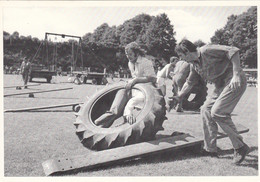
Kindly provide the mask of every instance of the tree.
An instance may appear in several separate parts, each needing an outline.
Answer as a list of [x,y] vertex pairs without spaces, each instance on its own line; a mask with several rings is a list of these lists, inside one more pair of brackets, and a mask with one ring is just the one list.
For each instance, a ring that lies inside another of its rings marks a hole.
[[146,44],[150,54],[158,58],[163,58],[167,60],[174,54],[174,49],[176,45],[176,39],[174,38],[175,34],[173,27],[171,24],[169,19],[165,13],[163,13],[153,18],[146,32],[146,38],[145,36]]
[[118,36],[120,37],[120,46],[123,47],[127,44],[131,42],[135,41],[139,43],[144,45],[145,43],[144,36],[149,25],[152,19],[153,18],[149,15],[145,14],[140,14],[142,15],[137,15],[137,16],[131,19],[124,22],[123,25],[119,26],[117,29]]
[[201,47],[207,44],[205,43],[201,40],[198,40],[193,43],[198,47]]
[[227,23],[223,28],[216,31],[214,36],[211,38],[211,42],[216,44],[220,44],[234,46],[238,47],[240,50],[241,63],[242,65],[246,65],[249,67],[256,67],[257,65],[257,7],[252,6],[254,7],[249,8],[247,12],[245,12],[240,15],[232,15],[228,18]]
[[107,30],[108,29],[110,28],[108,24],[106,23],[105,23],[101,25],[95,29],[93,34],[92,35],[90,39],[91,42],[94,42],[98,44],[102,44],[104,37],[104,35]]

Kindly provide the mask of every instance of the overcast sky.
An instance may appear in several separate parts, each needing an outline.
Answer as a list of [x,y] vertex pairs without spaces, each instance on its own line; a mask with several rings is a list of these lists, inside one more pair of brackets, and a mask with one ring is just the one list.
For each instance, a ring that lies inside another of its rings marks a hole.
[[[222,1],[222,6],[210,5],[191,6],[192,2],[186,5],[190,6],[180,6],[176,3],[168,3],[168,4],[157,2],[150,3],[140,7],[140,3],[133,3],[129,0],[128,4],[120,4],[113,2],[109,3],[101,3],[91,4],[91,7],[86,7],[87,4],[80,4],[74,3],[70,5],[66,5],[66,2],[52,5],[38,3],[34,4],[27,3],[19,4],[12,3],[3,6],[3,20],[2,25],[4,30],[11,34],[15,31],[18,31],[20,35],[36,37],[40,39],[44,39],[45,32],[48,32],[81,36],[85,35],[87,33],[93,33],[94,29],[103,23],[107,23],[111,26],[115,25],[117,26],[129,19],[134,17],[139,14],[144,13],[151,15],[157,15],[162,13],[166,13],[170,19],[176,33],[175,37],[178,43],[184,36],[192,41],[201,40],[208,43],[216,30],[222,28],[227,23],[227,17],[233,14],[237,15],[246,11],[251,7],[243,5],[235,6],[229,4],[225,7]],[[60,40],[58,36],[56,40]]]

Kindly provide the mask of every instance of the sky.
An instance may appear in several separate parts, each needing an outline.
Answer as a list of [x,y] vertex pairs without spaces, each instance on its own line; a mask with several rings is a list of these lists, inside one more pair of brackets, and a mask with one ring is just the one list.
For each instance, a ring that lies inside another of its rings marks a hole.
[[[191,6],[192,2],[184,6],[180,6],[176,3],[157,3],[153,2],[148,5],[147,2],[142,4],[135,4],[130,1],[128,4],[120,4],[114,2],[109,4],[105,3],[101,3],[91,4],[91,6],[73,3],[74,4],[68,5],[59,3],[54,5],[50,4],[30,4],[27,0],[27,3],[19,4],[12,3],[3,6],[2,13],[3,22],[2,23],[3,30],[11,34],[15,31],[18,31],[20,35],[36,37],[43,40],[46,32],[55,33],[79,36],[83,36],[87,33],[92,33],[99,26],[104,23],[108,23],[109,26],[117,26],[123,24],[123,22],[143,13],[155,16],[165,12],[167,14],[176,33],[175,37],[178,42],[185,37],[192,41],[202,40],[203,42],[208,43],[216,30],[224,27],[227,21],[227,17],[233,14],[240,14],[248,10],[251,6],[222,6],[213,5],[199,6]],[[59,36],[50,36],[48,37],[54,41],[61,41]]]

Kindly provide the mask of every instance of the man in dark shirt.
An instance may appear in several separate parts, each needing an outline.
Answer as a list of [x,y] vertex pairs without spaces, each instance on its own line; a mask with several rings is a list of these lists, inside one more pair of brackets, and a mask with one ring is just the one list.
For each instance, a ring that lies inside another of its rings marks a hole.
[[233,162],[237,164],[241,163],[249,152],[249,147],[244,143],[242,138],[239,134],[231,118],[231,114],[246,89],[246,78],[244,73],[240,67],[239,48],[220,45],[206,45],[200,48],[197,47],[187,39],[183,39],[176,47],[177,54],[184,60],[192,64],[193,69],[191,69],[190,73],[180,93],[174,98],[178,101],[189,92],[193,85],[193,75],[196,72],[202,76],[206,80],[214,84],[213,94],[209,97],[207,99],[201,109],[201,114],[203,122],[204,140],[204,148],[201,153],[203,154],[217,157],[217,147],[216,142],[217,139],[218,125],[226,132],[231,141],[234,148],[234,155]]

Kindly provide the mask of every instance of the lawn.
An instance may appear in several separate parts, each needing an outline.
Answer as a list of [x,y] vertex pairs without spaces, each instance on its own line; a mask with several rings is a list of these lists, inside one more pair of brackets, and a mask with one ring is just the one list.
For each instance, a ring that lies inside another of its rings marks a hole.
[[[218,140],[218,145],[220,149],[220,159],[199,156],[191,150],[182,150],[174,152],[169,152],[144,158],[139,160],[126,162],[86,171],[83,170],[66,176],[93,176],[97,177],[102,176],[258,176],[258,123],[257,88],[253,87],[248,87],[240,102],[233,112],[233,119],[235,123],[240,123],[251,130],[247,133],[243,134],[244,141],[251,147],[251,152],[242,164],[238,166],[232,164],[232,147],[228,139],[224,139]],[[51,158],[72,156],[86,154],[93,152],[83,147],[75,134],[75,129],[73,123],[76,120],[71,107],[64,107],[45,110],[15,113],[4,113],[4,176],[10,177],[45,176],[41,164],[45,161]],[[41,93],[35,94],[35,98],[29,98],[28,95],[22,95],[10,97],[4,97],[4,109],[9,109],[51,105],[85,101],[90,97],[98,90],[105,86],[97,86],[89,84],[79,85],[65,83],[68,77],[58,77],[55,83],[49,84],[43,83],[39,86],[32,87],[27,90],[17,90],[13,88],[4,89],[4,94],[41,90],[72,87],[74,89],[55,92]],[[199,113],[190,112],[186,112],[179,114],[173,111],[165,115],[169,118],[163,123],[164,131],[159,131],[158,135],[169,135],[175,131],[184,132],[195,132],[201,135],[201,122]],[[4,75],[4,86],[21,85],[21,79],[19,75]],[[167,94],[170,94],[171,87],[168,87]],[[169,86],[171,81],[168,81]]]

